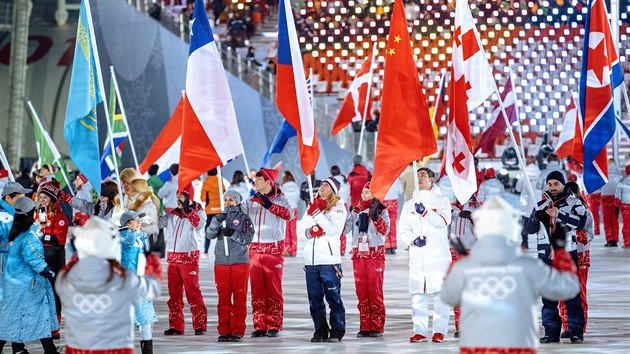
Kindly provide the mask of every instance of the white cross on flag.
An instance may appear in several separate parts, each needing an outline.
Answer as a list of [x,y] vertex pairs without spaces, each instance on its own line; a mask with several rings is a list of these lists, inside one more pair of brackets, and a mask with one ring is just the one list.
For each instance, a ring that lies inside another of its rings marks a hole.
[[469,122],[469,113],[485,101],[495,90],[494,80],[483,50],[480,44],[470,9],[466,0],[458,0],[456,4],[455,17],[455,30],[453,36],[452,70],[449,99],[450,112],[448,122],[445,164],[445,170],[451,182],[454,194],[461,203],[465,203],[475,192],[477,188]]

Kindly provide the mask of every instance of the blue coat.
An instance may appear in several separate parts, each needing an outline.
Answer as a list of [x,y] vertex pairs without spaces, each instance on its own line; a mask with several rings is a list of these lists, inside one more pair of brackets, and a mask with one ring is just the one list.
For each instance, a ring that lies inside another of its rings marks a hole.
[[15,215],[15,209],[10,205],[0,198],[0,309],[2,304],[3,294],[3,280],[4,266],[6,262],[6,257],[8,253],[9,247],[8,236],[13,223],[14,213]]
[[38,236],[42,234],[38,225],[34,224],[29,230],[19,235],[10,245],[3,276],[4,300],[1,305],[0,312],[0,340],[23,343],[43,338],[51,337],[51,332],[59,329],[52,286],[48,280],[39,274],[47,267],[43,254],[43,246]]
[[[133,232],[128,229],[124,229],[119,232],[121,237],[121,248],[122,252],[121,257],[121,263],[123,267],[137,274],[139,256],[148,248],[146,235],[144,232],[140,231]],[[134,321],[136,326],[152,323],[157,321],[157,316],[154,309],[152,301],[150,300],[144,302],[135,304],[135,317]]]

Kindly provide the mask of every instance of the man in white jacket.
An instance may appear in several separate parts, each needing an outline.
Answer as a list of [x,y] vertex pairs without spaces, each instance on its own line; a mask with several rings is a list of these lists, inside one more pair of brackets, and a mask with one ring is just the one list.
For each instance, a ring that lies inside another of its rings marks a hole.
[[451,257],[447,232],[447,228],[451,221],[451,207],[449,199],[432,190],[434,182],[434,172],[425,167],[417,170],[418,178],[418,187],[412,199],[404,203],[398,226],[398,232],[402,241],[409,246],[409,291],[412,296],[412,316],[414,328],[414,335],[410,338],[410,342],[421,342],[426,340],[429,334],[428,323],[428,303],[430,295],[433,295],[433,342],[442,342],[447,332],[450,312],[450,308],[439,299],[439,294],[443,280],[451,261]]

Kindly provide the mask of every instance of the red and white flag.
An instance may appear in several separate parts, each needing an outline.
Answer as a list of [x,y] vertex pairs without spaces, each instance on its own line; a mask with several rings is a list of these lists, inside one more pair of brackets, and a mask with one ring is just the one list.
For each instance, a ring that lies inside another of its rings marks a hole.
[[573,152],[574,140],[576,133],[576,129],[580,129],[577,125],[577,108],[572,94],[571,96],[570,103],[566,110],[564,117],[562,128],[556,147],[555,151],[559,158],[564,158],[570,156]]
[[[496,140],[500,135],[504,134],[507,128],[506,124],[506,120],[504,116],[499,102],[497,102],[494,108],[490,118],[480,136],[474,152],[475,155],[479,151],[490,154],[493,153]],[[508,119],[507,119],[511,124],[517,121],[517,100],[511,75],[510,74],[501,94],[501,98],[503,102]]]
[[375,57],[376,47],[374,43],[371,54],[367,58],[356,75],[348,90],[348,92],[339,110],[332,128],[332,135],[335,135],[350,123],[370,119],[370,115],[372,102],[371,95],[371,84],[375,65],[373,59]]
[[465,203],[477,191],[477,186],[471,142],[471,136],[469,122],[469,112],[476,108],[495,92],[495,84],[484,52],[481,46],[470,9],[466,0],[458,0],[456,4],[455,17],[455,30],[453,36],[452,68],[449,101],[450,108],[447,135],[445,166],[446,172],[451,182],[454,194],[461,203]]
[[178,188],[182,189],[194,180],[209,170],[223,165],[232,159],[243,153],[243,147],[237,123],[236,115],[230,91],[220,55],[217,49],[207,16],[203,0],[196,0],[191,23],[190,45],[186,78],[186,91],[184,99],[184,109],[182,127]]

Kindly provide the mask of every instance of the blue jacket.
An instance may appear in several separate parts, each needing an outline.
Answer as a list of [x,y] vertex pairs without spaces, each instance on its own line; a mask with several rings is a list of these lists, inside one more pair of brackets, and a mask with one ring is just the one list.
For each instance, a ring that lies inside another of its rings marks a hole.
[[41,232],[38,225],[34,224],[29,230],[19,235],[10,245],[3,276],[4,300],[0,305],[0,340],[23,343],[43,338],[51,337],[51,332],[59,329],[52,286],[48,280],[39,274],[47,267],[44,257],[43,245],[40,240]]
[[8,236],[12,226],[15,210],[12,206],[5,202],[4,200],[0,199],[0,304],[2,303],[3,293],[3,285],[2,276],[4,272],[4,266],[6,262],[6,256],[8,252],[9,248]]
[[[138,273],[139,256],[144,253],[144,250],[148,248],[147,238],[145,233],[141,231],[132,232],[128,229],[124,229],[119,232],[121,239],[121,248],[122,252],[121,257],[121,262],[122,266],[136,274]],[[134,322],[136,326],[152,323],[157,321],[157,316],[153,306],[152,299],[134,304],[135,310]]]

